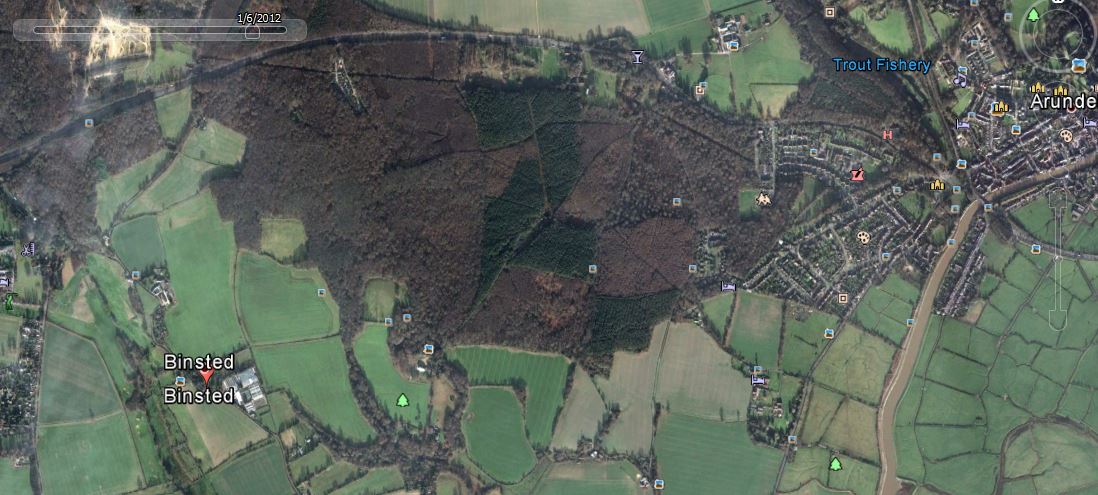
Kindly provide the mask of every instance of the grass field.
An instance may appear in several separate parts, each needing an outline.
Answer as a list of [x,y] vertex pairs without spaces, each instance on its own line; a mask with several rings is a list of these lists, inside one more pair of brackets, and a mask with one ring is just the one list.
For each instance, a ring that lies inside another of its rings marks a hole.
[[365,288],[363,299],[365,316],[368,320],[374,322],[383,322],[384,318],[392,316],[397,304],[406,298],[406,292],[404,287],[390,280],[375,278],[368,281]]
[[1029,478],[1035,486],[1040,487],[1040,493],[1061,493],[1084,492],[1098,482],[1098,474],[1087,467],[1092,459],[1098,458],[1098,443],[1092,438],[1074,429],[1061,425],[1049,424],[1031,428],[1017,437],[1007,448],[1004,475],[1009,478]]
[[871,288],[859,303],[854,315],[856,321],[867,330],[884,337],[896,344],[901,343],[908,331],[906,323],[907,319],[912,318],[914,313],[914,307],[918,297],[918,289],[897,275],[892,274],[882,284]]
[[832,419],[822,439],[823,443],[831,447],[856,456],[862,459],[874,462],[878,461],[878,449],[876,429],[876,422],[877,410],[861,403],[850,399],[845,399],[842,403]]
[[267,437],[267,432],[257,425],[236,405],[175,405],[168,407],[175,415],[182,430],[187,438],[187,443],[192,453],[199,459],[203,469],[211,469],[219,465],[233,454],[253,444],[257,444]]
[[188,44],[174,42],[164,43],[157,37],[153,43],[153,53],[151,58],[133,62],[123,69],[124,80],[142,83],[154,83],[179,78],[191,63],[193,58],[194,47]]
[[895,51],[900,54],[906,54],[911,52],[914,46],[911,35],[908,29],[905,12],[901,9],[891,8],[887,9],[886,15],[879,19],[871,18],[864,7],[859,6],[850,12],[851,18],[862,22],[866,27],[872,37],[883,46]]
[[469,394],[469,402],[462,423],[462,430],[465,437],[470,457],[491,477],[503,483],[512,483],[517,482],[534,467],[535,461],[534,453],[523,432],[522,415],[522,407],[511,390],[498,387],[472,387]]
[[816,380],[874,405],[878,404],[885,377],[891,366],[894,348],[881,339],[865,333],[855,326],[848,325],[840,329],[830,349],[819,363],[814,374]]
[[185,156],[179,156],[160,176],[135,199],[126,210],[126,217],[130,218],[141,215],[160,212],[197,194],[200,189],[203,175],[217,166]]
[[37,266],[33,265],[29,258],[20,256],[15,261],[16,278],[13,285],[14,291],[19,292],[19,302],[35,304],[42,302],[43,290],[43,279],[41,271]]
[[169,333],[168,341],[173,351],[187,355],[226,354],[243,344],[243,336],[237,318],[232,291],[236,246],[231,223],[222,222],[212,195],[206,191],[170,209],[159,216],[160,230],[171,275],[171,280],[177,301],[166,311],[165,320]]
[[524,28],[536,33],[551,32],[556,36],[577,39],[583,39],[590,30],[607,34],[614,28],[623,27],[634,34],[648,33],[647,19],[639,3],[632,0],[610,0],[593,4],[579,0],[561,0],[550,3],[527,0],[505,3],[496,3],[489,0],[438,0],[432,3],[425,0],[381,0],[385,4],[410,14],[415,17],[469,24],[472,16],[477,16],[480,25],[490,27],[496,31],[521,32]]
[[[430,397],[430,384],[405,379],[395,367],[387,340],[389,329],[383,325],[367,323],[361,334],[357,336],[354,342],[354,353],[359,364],[362,368],[370,385],[371,391],[379,402],[384,405],[389,416],[415,426],[422,426],[427,422]],[[409,399],[408,407],[397,407],[397,400],[402,393]]]
[[262,218],[261,223],[261,248],[262,252],[270,255],[280,262],[290,262],[304,254],[306,235],[303,223],[295,218]]
[[128,492],[141,487],[144,482],[125,414],[117,410],[112,414],[94,421],[52,426],[40,426],[38,432],[38,462],[43,494],[51,495],[111,494]]
[[45,424],[86,420],[118,412],[121,408],[121,403],[102,358],[92,342],[53,325],[48,325],[46,332],[46,339],[42,366],[43,372],[40,401],[39,424]]
[[252,342],[258,344],[295,341],[326,336],[339,332],[339,309],[331,295],[318,296],[318,289],[327,287],[320,272],[315,269],[299,269],[282,265],[268,257],[247,251],[241,251],[237,259],[237,274],[236,287],[239,312],[247,334]]
[[[89,300],[91,308],[97,322],[111,338],[110,330],[116,329],[122,333],[131,341],[142,347],[146,347],[152,342],[141,326],[143,317],[136,313],[130,302],[130,283],[124,279],[124,268],[113,260],[95,253],[87,255],[86,264],[89,274],[94,280],[102,301]],[[95,338],[100,348],[105,347],[101,339]],[[102,312],[96,309],[102,307]]]
[[354,465],[345,461],[338,461],[317,474],[310,479],[305,486],[304,493],[311,493],[326,494],[331,492],[338,487],[342,486],[350,482],[361,475],[361,469]]
[[164,137],[170,141],[178,141],[181,136],[190,116],[192,91],[190,85],[183,89],[160,97],[155,100],[155,105],[157,113],[157,119]]
[[306,454],[291,461],[289,465],[292,480],[296,483],[298,483],[323,470],[333,462],[330,452],[323,444],[314,448]]
[[669,324],[661,321],[652,333],[651,343],[646,351],[635,353],[621,351],[614,353],[613,362],[608,379],[597,375],[594,379],[597,387],[604,397],[608,406],[617,407],[621,412],[603,439],[604,448],[612,452],[633,453],[645,453],[649,452],[654,431],[653,423],[656,368],[660,353],[660,344],[665,338]]
[[153,215],[143,215],[117,225],[112,231],[112,247],[122,262],[129,268],[147,273],[150,267],[161,267],[166,265],[166,258],[157,218]]
[[[680,55],[677,59],[679,77],[684,77],[691,88],[700,82],[704,65],[706,72],[706,79],[707,87],[704,99],[711,102],[721,109],[727,111],[733,109],[731,62],[729,57],[722,55],[713,55],[707,65],[703,60],[703,56],[694,55],[689,60]],[[748,191],[744,190],[740,194],[740,218],[750,218],[755,216],[757,212],[754,202],[755,195],[751,195],[750,211],[746,211],[744,200]]]
[[633,495],[639,492],[636,480],[640,474],[633,465],[625,461],[594,463],[562,463],[554,464],[540,481],[532,492],[533,495]]
[[146,158],[96,184],[96,222],[100,229],[107,230],[119,208],[138,193],[142,184],[151,178],[160,166],[167,160],[168,154],[167,149],[161,148]]
[[152,427],[149,423],[149,419],[144,409],[128,410],[126,413],[131,435],[136,449],[144,479],[146,485],[153,486],[168,482],[169,478],[162,461],[158,453],[156,441],[154,437]]
[[551,446],[560,449],[575,449],[581,438],[594,439],[598,432],[599,425],[607,411],[606,406],[591,378],[580,366],[575,366],[573,373],[572,386],[556,424]]
[[[732,87],[736,108],[762,116],[778,116],[790,95],[795,91],[800,81],[809,77],[813,67],[800,59],[800,47],[787,20],[783,17],[764,27],[755,30],[745,39],[746,45],[739,52],[730,54],[731,65],[730,72],[734,75]],[[778,14],[768,5],[773,20]]]
[[236,458],[211,472],[202,480],[203,484],[219,495],[244,495],[261,493],[265,495],[291,495],[295,493],[287,477],[286,466],[281,452],[276,443],[271,442],[258,449]]
[[643,0],[644,5],[652,31],[661,31],[697,19],[706,17],[707,13],[702,0]]
[[366,475],[332,492],[333,495],[378,495],[387,493],[404,488],[405,481],[398,467],[381,467],[368,470]]
[[253,347],[257,366],[267,387],[285,389],[298,399],[309,413],[343,437],[360,442],[368,441],[375,436],[375,432],[362,415],[352,395],[349,379],[349,368],[345,360],[343,348],[337,337],[306,342]]
[[195,129],[182,146],[182,154],[194,159],[220,166],[233,166],[238,164],[243,158],[246,142],[245,136],[213,120],[207,120],[205,127]]
[[734,301],[734,293],[724,293],[702,301],[702,307],[706,320],[717,334],[723,338],[726,330]]
[[[22,319],[17,317],[4,315],[0,315],[0,366],[9,365],[18,361],[20,350]],[[0,459],[0,463],[4,462]]]
[[827,328],[837,329],[838,318],[833,315],[790,303],[787,306],[784,321],[782,352],[780,367],[785,372],[803,376],[808,373],[824,345],[823,331]]
[[[830,471],[828,467],[833,455],[829,450],[822,448],[811,448],[801,447],[794,458],[786,464],[779,487],[779,492],[804,494],[815,493],[822,495],[843,491],[851,492],[856,495],[874,495],[880,470],[874,465],[862,462],[844,455],[837,456],[840,460],[842,467],[841,471]],[[829,487],[830,491],[822,488],[817,491],[805,491],[796,489],[803,486]]]
[[526,391],[526,430],[531,443],[536,448],[548,446],[552,437],[554,421],[564,401],[564,390],[569,364],[564,357],[520,352],[499,348],[477,347],[458,347],[448,350],[449,358],[460,364],[467,372],[470,383],[476,385],[509,385],[518,380]]
[[655,397],[663,406],[663,410],[669,410],[711,420],[736,421],[746,418],[747,408],[751,393],[749,381],[733,365],[731,356],[727,353],[701,328],[691,323],[672,323],[668,328],[659,363]]
[[4,458],[0,458],[0,493],[11,495],[33,495],[30,476],[31,467],[25,466],[15,469],[9,459]]
[[737,492],[754,494],[769,493],[778,473],[781,451],[752,444],[744,422],[730,424],[700,419],[677,413],[662,416],[654,443],[660,475],[667,483],[663,493],[667,495],[714,493],[727,493],[728,487],[736,487]]
[[693,50],[700,51],[701,45],[707,38],[713,35],[713,28],[709,21],[704,16],[663,30],[655,30],[638,38],[638,43],[655,56],[665,56],[672,53],[681,52],[681,40],[685,38],[690,40]]
[[775,369],[777,365],[779,341],[781,337],[782,300],[765,295],[739,291],[729,331],[730,346],[749,363],[762,366],[768,369]]

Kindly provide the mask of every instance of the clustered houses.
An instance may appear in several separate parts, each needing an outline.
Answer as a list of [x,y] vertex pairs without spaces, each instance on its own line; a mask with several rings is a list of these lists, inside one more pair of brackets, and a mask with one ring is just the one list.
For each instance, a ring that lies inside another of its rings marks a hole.
[[[801,209],[820,208],[786,234],[776,252],[751,270],[742,284],[744,288],[761,290],[816,306],[830,306],[840,292],[850,293],[850,303],[845,307],[832,307],[840,312],[853,307],[871,282],[889,271],[901,254],[907,264],[921,270],[927,270],[940,249],[924,242],[933,217],[922,220],[914,218],[897,207],[899,197],[917,187],[926,187],[925,181],[913,180],[909,183],[878,185],[851,180],[851,170],[862,168],[869,177],[894,165],[896,158],[887,147],[867,145],[876,137],[863,132],[831,126],[798,127],[794,128],[772,126],[760,136],[761,144],[756,152],[760,181],[774,180],[776,176],[799,178],[806,175],[817,179],[824,190],[816,200],[818,204],[801,205]],[[863,243],[858,237],[859,232],[870,233],[869,242]]]
[[971,228],[970,235],[963,240],[957,248],[959,250],[950,266],[942,285],[943,290],[938,292],[934,307],[937,314],[956,317],[961,317],[967,312],[969,305],[977,294],[984,271],[985,255],[981,252],[980,247],[987,233],[986,224],[984,218],[976,218]]

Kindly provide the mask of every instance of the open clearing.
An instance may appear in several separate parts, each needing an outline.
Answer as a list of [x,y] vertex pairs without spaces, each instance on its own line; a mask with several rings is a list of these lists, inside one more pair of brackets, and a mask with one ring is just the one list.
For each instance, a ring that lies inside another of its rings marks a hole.
[[51,426],[41,426],[38,430],[38,453],[37,460],[41,477],[43,494],[71,495],[124,493],[140,488],[144,483],[139,462],[130,433],[126,417],[119,409],[112,414],[93,421]]
[[405,487],[405,481],[398,467],[381,467],[368,470],[366,475],[332,492],[333,495],[378,495],[392,492]]
[[653,425],[656,367],[669,324],[665,321],[657,324],[652,333],[652,339],[647,349],[639,353],[623,351],[615,352],[609,379],[596,376],[594,379],[597,387],[603,395],[608,406],[620,409],[619,417],[611,425],[603,440],[606,449],[612,452],[631,453],[646,453],[650,450],[654,429]]
[[157,120],[163,135],[168,140],[177,142],[180,138],[190,116],[192,91],[190,85],[183,89],[160,97],[155,100],[155,105],[157,113]]
[[339,325],[339,311],[334,299],[326,294],[322,296],[318,295],[318,288],[327,291],[327,287],[319,271],[315,269],[299,269],[282,265],[268,257],[247,251],[241,251],[237,260],[237,277],[236,284],[239,312],[249,339],[258,344],[295,341],[326,336],[337,332]]
[[406,298],[405,290],[402,286],[390,280],[376,278],[368,281],[364,291],[363,301],[366,318],[373,322],[383,322],[385,317],[392,317],[396,304]]
[[246,140],[245,136],[213,120],[207,120],[204,127],[195,129],[183,145],[182,154],[197,160],[203,161],[214,165],[231,166],[238,164],[244,156]]
[[607,411],[606,406],[591,378],[580,366],[574,368],[571,390],[566,400],[557,422],[551,447],[561,449],[575,449],[582,437],[593,440],[598,432],[599,425]]
[[160,212],[195,195],[201,187],[203,175],[217,167],[212,164],[185,156],[178,156],[161,175],[136,198],[126,210],[125,217],[130,218],[141,215]]
[[733,313],[731,325],[729,329],[730,345],[734,351],[744,358],[750,364],[762,366],[767,369],[776,369],[779,343],[781,336],[782,308],[783,302],[779,299],[766,295],[743,292],[737,295],[736,307]]
[[31,484],[30,476],[31,468],[27,466],[17,468],[13,467],[12,462],[6,458],[0,458],[0,492],[9,495],[33,495],[33,490]]
[[824,330],[828,328],[836,329],[839,317],[794,303],[788,303],[785,316],[783,320],[784,326],[781,361],[780,366],[783,372],[805,377],[825,345]]
[[354,441],[365,442],[375,437],[375,431],[362,415],[353,397],[349,380],[349,367],[345,360],[343,347],[337,336],[329,338],[298,343],[258,346],[253,347],[257,367],[267,387],[284,389],[297,398],[310,414],[337,434]]
[[304,254],[306,235],[303,223],[295,218],[262,218],[261,223],[261,251],[270,255],[280,262],[290,262]]
[[[354,353],[359,364],[362,368],[370,385],[371,392],[385,408],[390,417],[401,420],[415,426],[422,426],[426,423],[431,390],[427,383],[411,381],[402,376],[395,367],[387,340],[389,329],[383,325],[367,323],[361,334],[354,340]],[[400,394],[405,394],[409,402],[408,407],[398,407],[397,402]]]
[[211,404],[201,405],[178,405],[170,406],[187,438],[187,442],[192,452],[202,463],[203,469],[210,469],[218,465],[236,452],[245,448],[250,444],[257,443],[266,438],[267,433],[244,414],[237,405]]
[[130,269],[147,273],[151,267],[161,267],[166,265],[165,253],[158,222],[157,217],[153,215],[144,215],[119,224],[113,229],[111,234],[112,246],[121,261]]
[[747,408],[751,395],[751,387],[747,378],[733,366],[731,357],[702,329],[692,323],[672,323],[669,327],[660,360],[654,397],[663,405],[663,409],[712,420],[734,421],[746,418]]
[[769,26],[757,27],[743,39],[741,51],[727,55],[731,62],[730,72],[735,75],[732,86],[736,109],[762,116],[778,116],[791,94],[795,92],[800,82],[812,75],[812,66],[800,59],[800,46],[787,20],[776,12],[771,5],[764,3],[772,21]]
[[640,474],[632,464],[624,461],[607,462],[561,463],[554,464],[540,481],[532,493],[536,495],[630,495],[643,493],[636,482]]
[[148,157],[142,160],[96,184],[96,222],[100,229],[107,230],[120,207],[136,195],[144,183],[151,178],[168,157],[168,149],[161,148]]
[[490,476],[503,483],[514,483],[520,481],[535,465],[535,455],[523,432],[522,417],[522,408],[514,394],[510,389],[499,387],[474,387],[470,389],[468,406],[462,422],[462,430],[467,442],[467,449],[471,458]]
[[291,495],[295,493],[287,477],[286,467],[281,452],[276,443],[270,442],[265,446],[234,459],[211,472],[200,482],[214,493],[228,495],[262,494],[267,495]]
[[905,10],[894,8],[888,8],[883,16],[878,19],[871,17],[864,6],[860,6],[853,9],[850,13],[850,17],[864,24],[872,37],[883,46],[900,54],[907,54],[912,51],[914,44],[908,28]]
[[118,412],[122,405],[101,357],[92,342],[54,325],[47,325],[44,354],[42,367],[43,371],[39,423],[45,424],[86,420]]
[[839,471],[830,471],[828,467],[833,455],[828,449],[813,447],[800,447],[792,461],[786,463],[779,486],[779,493],[833,493],[825,490],[808,492],[798,491],[802,487],[811,487],[817,484],[838,491],[850,491],[857,495],[874,495],[880,470],[875,466],[843,455],[838,456],[843,469]]
[[231,223],[222,222],[212,195],[207,190],[193,198],[177,205],[159,216],[159,223],[177,302],[166,310],[165,321],[169,331],[168,340],[172,350],[186,355],[225,354],[243,345],[243,337],[237,318],[232,291],[236,246]]
[[732,307],[734,300],[734,293],[725,293],[702,301],[702,308],[706,319],[716,333],[723,338],[728,324],[729,317],[732,311]]
[[551,440],[555,418],[564,401],[564,391],[569,365],[568,361],[561,356],[535,354],[498,348],[469,346],[452,348],[448,352],[449,358],[458,363],[466,370],[470,383],[476,385],[509,385],[518,380],[526,391],[526,428],[531,443],[537,448],[548,446]]
[[662,415],[654,443],[660,476],[668,482],[663,492],[667,495],[683,494],[726,493],[729,487],[736,487],[737,493],[754,494],[769,493],[778,474],[781,452],[772,448],[754,445],[751,441],[744,422],[728,423],[705,420],[678,413]]

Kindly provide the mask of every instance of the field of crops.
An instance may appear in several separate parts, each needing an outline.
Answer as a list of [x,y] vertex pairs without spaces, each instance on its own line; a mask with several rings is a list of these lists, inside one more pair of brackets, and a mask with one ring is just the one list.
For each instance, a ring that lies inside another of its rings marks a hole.
[[740,291],[737,295],[736,307],[733,312],[732,321],[729,331],[730,343],[732,349],[749,363],[762,366],[767,369],[775,369],[777,365],[779,342],[781,338],[782,301],[770,296]]
[[605,404],[589,374],[577,365],[573,372],[572,386],[563,408],[558,418],[551,446],[558,449],[575,449],[581,438],[595,439],[599,425],[607,411]]
[[670,323],[660,322],[652,333],[651,343],[645,351],[637,353],[621,351],[614,353],[613,362],[608,379],[597,375],[594,379],[597,387],[605,399],[608,406],[618,408],[620,413],[616,420],[610,425],[609,430],[603,440],[605,448],[612,452],[644,453],[650,450],[654,429],[653,425],[656,367],[660,354],[660,343],[664,340]]
[[90,422],[38,427],[37,459],[42,486],[42,493],[46,495],[70,495],[124,493],[142,487],[144,483],[139,460],[136,454],[125,414],[118,410],[111,414]]
[[473,387],[469,394],[469,402],[462,423],[462,430],[467,442],[467,449],[474,462],[490,476],[503,483],[516,483],[534,467],[535,461],[534,453],[523,432],[522,406],[510,389],[499,387]]
[[199,460],[203,469],[211,469],[227,459],[236,452],[261,441],[268,436],[266,432],[245,415],[237,405],[176,405],[170,407],[186,437],[191,451]]
[[560,356],[534,354],[498,348],[480,347],[455,347],[448,351],[449,358],[460,364],[466,371],[471,385],[510,385],[517,382],[526,390],[526,430],[532,445],[536,448],[548,446],[551,440],[555,419],[564,402],[564,389],[569,368],[568,360]]
[[308,412],[338,435],[355,441],[364,442],[374,437],[375,432],[360,412],[352,394],[349,379],[349,368],[344,357],[343,347],[337,337],[299,343],[253,346],[257,367],[267,387],[271,389],[284,389],[297,398]]
[[157,119],[163,135],[168,140],[177,142],[180,138],[190,116],[192,91],[190,85],[183,89],[160,97],[155,100],[155,105],[157,113]]
[[654,444],[660,475],[668,482],[663,492],[667,495],[713,493],[726,493],[729,487],[736,487],[739,493],[768,493],[776,480],[782,454],[778,450],[753,444],[748,433],[744,422],[726,423],[695,418],[684,414],[670,413],[661,417]]
[[46,424],[86,420],[118,412],[122,406],[104,362],[92,342],[53,325],[49,325],[46,330],[39,418],[40,424]]
[[[368,323],[361,334],[357,336],[354,342],[354,353],[365,374],[371,390],[380,404],[384,405],[389,416],[415,426],[423,426],[427,421],[430,392],[430,385],[405,378],[395,367],[387,340],[389,328],[377,323]],[[408,406],[398,407],[397,402],[402,393],[408,398]]]
[[262,218],[261,223],[261,251],[270,255],[280,262],[290,262],[304,255],[304,248],[306,240],[306,235],[303,223],[299,220],[294,218]]
[[668,329],[661,354],[656,382],[655,397],[663,406],[664,410],[669,410],[711,420],[736,421],[746,418],[748,402],[751,396],[751,387],[747,378],[733,365],[731,356],[726,352],[702,329],[692,323],[672,323]]
[[171,274],[171,280],[177,301],[166,311],[165,320],[169,332],[168,341],[172,350],[186,355],[225,354],[243,344],[243,337],[237,318],[232,291],[236,246],[231,223],[222,222],[212,195],[207,190],[193,198],[177,205],[159,216],[160,229]]
[[201,484],[213,493],[229,495],[242,495],[260,493],[267,495],[293,495],[295,492],[288,479],[285,463],[281,451],[276,444],[272,442],[222,465],[202,479]]
[[253,343],[261,344],[295,341],[326,336],[337,332],[339,325],[339,310],[333,298],[326,294],[322,296],[318,295],[318,288],[327,291],[327,287],[319,271],[315,269],[300,269],[280,264],[269,257],[242,250],[237,259],[237,274],[236,287],[238,308],[247,334]]
[[142,184],[149,180],[168,157],[168,150],[161,148],[148,157],[132,165],[128,168],[101,181],[96,184],[96,223],[102,230],[107,230],[120,207],[138,193]]
[[535,495],[630,495],[642,493],[635,480],[641,475],[632,464],[623,461],[596,463],[562,463],[554,464],[540,481],[532,492]]

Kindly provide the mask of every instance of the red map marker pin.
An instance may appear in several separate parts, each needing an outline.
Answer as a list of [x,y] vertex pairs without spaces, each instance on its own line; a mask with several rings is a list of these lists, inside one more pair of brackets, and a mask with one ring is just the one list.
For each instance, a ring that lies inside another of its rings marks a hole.
[[212,369],[208,369],[206,370],[200,370],[200,374],[204,380],[205,384],[208,386],[209,379],[210,379],[214,372],[214,370]]

